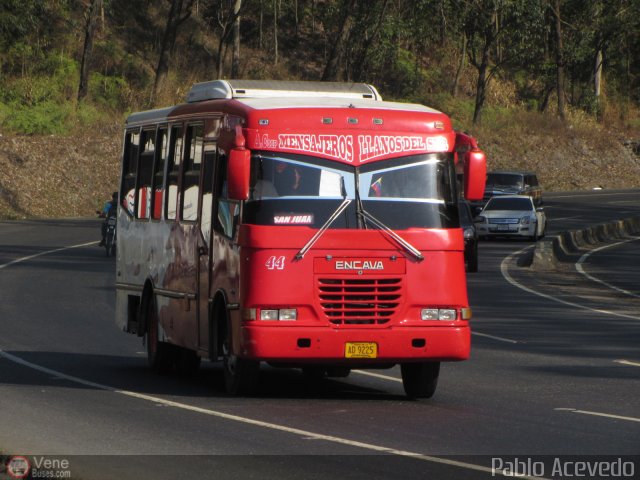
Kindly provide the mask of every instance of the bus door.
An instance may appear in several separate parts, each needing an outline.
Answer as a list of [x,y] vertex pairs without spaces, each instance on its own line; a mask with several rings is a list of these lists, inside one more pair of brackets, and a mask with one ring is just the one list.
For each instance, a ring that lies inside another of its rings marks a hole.
[[198,292],[197,296],[198,312],[198,350],[202,352],[209,350],[209,320],[210,274],[215,255],[211,242],[212,228],[212,214],[214,206],[213,200],[215,149],[215,145],[205,144],[205,148],[203,167],[202,196],[202,202],[200,220],[200,237],[198,243]]

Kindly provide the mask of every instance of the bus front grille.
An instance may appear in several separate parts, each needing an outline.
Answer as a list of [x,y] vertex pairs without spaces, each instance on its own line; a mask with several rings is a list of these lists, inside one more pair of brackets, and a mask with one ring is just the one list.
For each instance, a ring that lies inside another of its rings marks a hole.
[[318,282],[320,303],[329,322],[336,325],[382,325],[388,323],[401,302],[401,278],[370,279],[366,278],[350,279],[338,279],[320,278]]

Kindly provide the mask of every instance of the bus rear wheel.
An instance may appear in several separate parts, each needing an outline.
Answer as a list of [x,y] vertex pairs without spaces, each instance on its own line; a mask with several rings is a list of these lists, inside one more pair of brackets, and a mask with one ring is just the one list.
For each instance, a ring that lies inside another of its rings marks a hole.
[[425,398],[431,398],[435,393],[437,386],[440,368],[440,362],[425,362],[423,363],[407,363],[401,365],[401,372],[404,389],[407,396],[412,399]]
[[156,373],[164,374],[168,373],[171,369],[174,363],[175,352],[172,345],[158,340],[158,320],[154,300],[150,298],[146,310],[146,320],[147,330],[145,339],[147,348],[147,356],[148,364]]

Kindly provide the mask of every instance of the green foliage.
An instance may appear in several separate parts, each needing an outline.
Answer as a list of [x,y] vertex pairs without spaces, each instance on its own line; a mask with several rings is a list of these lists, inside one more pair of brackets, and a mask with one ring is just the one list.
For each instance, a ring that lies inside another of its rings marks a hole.
[[106,76],[96,72],[90,76],[89,85],[89,90],[93,101],[102,106],[115,110],[121,110],[127,107],[126,103],[129,98],[129,93],[130,89],[126,80],[122,77]]
[[70,105],[61,105],[50,100],[49,99],[32,106],[27,106],[23,104],[15,103],[3,104],[1,109],[3,113],[3,117],[2,126],[16,132],[28,134],[63,134],[67,132],[67,125],[72,113]]

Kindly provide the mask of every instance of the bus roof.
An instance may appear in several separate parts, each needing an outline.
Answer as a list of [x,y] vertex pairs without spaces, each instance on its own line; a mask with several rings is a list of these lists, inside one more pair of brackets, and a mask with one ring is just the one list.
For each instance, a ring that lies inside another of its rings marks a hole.
[[329,82],[291,81],[263,80],[214,80],[193,85],[187,97],[187,103],[191,103],[213,99],[250,98],[293,97],[338,98],[365,99],[376,101],[382,100],[375,87],[362,83]]

